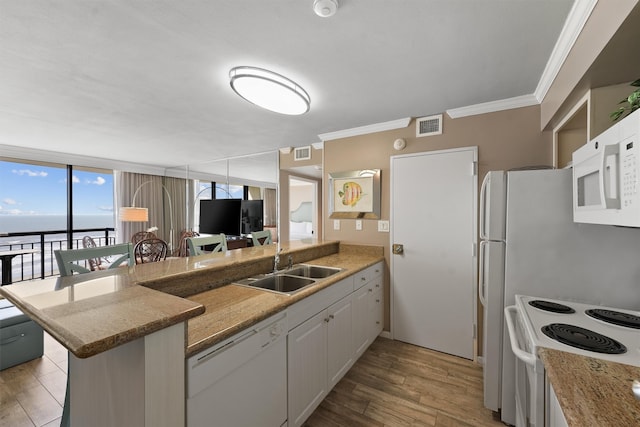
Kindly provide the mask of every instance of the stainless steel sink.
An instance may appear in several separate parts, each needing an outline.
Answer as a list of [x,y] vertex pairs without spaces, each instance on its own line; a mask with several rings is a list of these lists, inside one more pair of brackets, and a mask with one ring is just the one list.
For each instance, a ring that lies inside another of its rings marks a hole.
[[304,264],[294,265],[291,269],[284,270],[282,273],[287,275],[305,277],[316,279],[326,278],[341,271],[341,269],[337,268]]
[[241,285],[258,288],[280,293],[290,294],[298,291],[341,271],[340,268],[327,267],[304,264],[298,264],[290,268],[266,275],[262,275],[241,280],[236,283]]
[[315,283],[315,280],[307,278],[287,275],[283,274],[275,274],[249,281],[241,281],[240,283],[248,286],[284,293],[291,293],[299,290],[307,286]]

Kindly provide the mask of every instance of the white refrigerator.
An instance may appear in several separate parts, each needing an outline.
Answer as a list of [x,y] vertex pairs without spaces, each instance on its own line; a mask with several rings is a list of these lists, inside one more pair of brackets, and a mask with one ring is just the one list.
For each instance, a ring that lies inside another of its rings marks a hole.
[[598,225],[573,223],[571,170],[490,171],[485,177],[481,188],[480,203],[480,250],[479,295],[483,308],[484,405],[494,411],[501,410],[501,420],[509,424],[515,424],[515,360],[510,348],[503,312],[505,306],[513,305],[515,294],[561,299],[633,310],[640,310],[640,229]]

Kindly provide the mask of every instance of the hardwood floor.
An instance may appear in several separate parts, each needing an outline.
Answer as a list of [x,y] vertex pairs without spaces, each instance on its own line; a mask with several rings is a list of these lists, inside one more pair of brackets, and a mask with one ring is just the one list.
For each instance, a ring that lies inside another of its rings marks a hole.
[[[479,427],[504,425],[493,417],[492,412],[482,406],[482,368],[470,361],[396,341],[378,338],[332,391],[305,423],[306,427],[367,426],[394,426]],[[0,427],[59,426],[66,383],[67,352],[63,347],[45,333],[45,355],[41,358],[0,372]]]
[[39,427],[44,426],[48,427],[59,426],[64,400],[66,386],[67,352],[65,348],[47,334],[44,333],[44,357],[0,371],[0,427]]
[[470,361],[408,344],[379,337],[330,393],[305,423],[305,427],[354,426],[418,426],[455,427],[505,426],[498,419],[494,419],[493,413],[483,407],[482,368]]

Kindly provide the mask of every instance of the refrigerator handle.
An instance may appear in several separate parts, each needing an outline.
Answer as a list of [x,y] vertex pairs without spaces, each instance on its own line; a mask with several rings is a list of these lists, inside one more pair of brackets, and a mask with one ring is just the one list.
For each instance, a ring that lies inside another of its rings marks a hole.
[[487,207],[486,204],[486,188],[488,187],[490,178],[490,171],[485,176],[482,183],[481,187],[480,196],[480,228],[479,232],[481,241],[487,239],[487,234],[485,224],[485,216]]
[[486,307],[486,284],[484,279],[485,261],[486,253],[485,255],[486,250],[485,245],[488,243],[484,240],[480,242],[479,271],[478,292],[480,301],[483,307]]

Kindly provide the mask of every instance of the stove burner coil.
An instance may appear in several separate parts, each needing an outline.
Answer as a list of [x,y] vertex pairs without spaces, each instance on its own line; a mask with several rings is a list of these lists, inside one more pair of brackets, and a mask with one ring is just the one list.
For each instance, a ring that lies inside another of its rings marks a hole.
[[620,326],[636,329],[640,329],[640,316],[606,309],[589,309],[584,312],[589,316],[602,321]]
[[529,306],[530,305],[534,307],[545,311],[557,313],[568,314],[575,313],[574,309],[568,306],[561,304],[549,301],[541,300],[534,300],[529,302]]
[[542,332],[549,337],[564,344],[574,347],[589,351],[606,354],[621,354],[626,353],[627,349],[624,345],[613,339],[590,330],[576,326],[567,324],[553,323],[541,328]]

